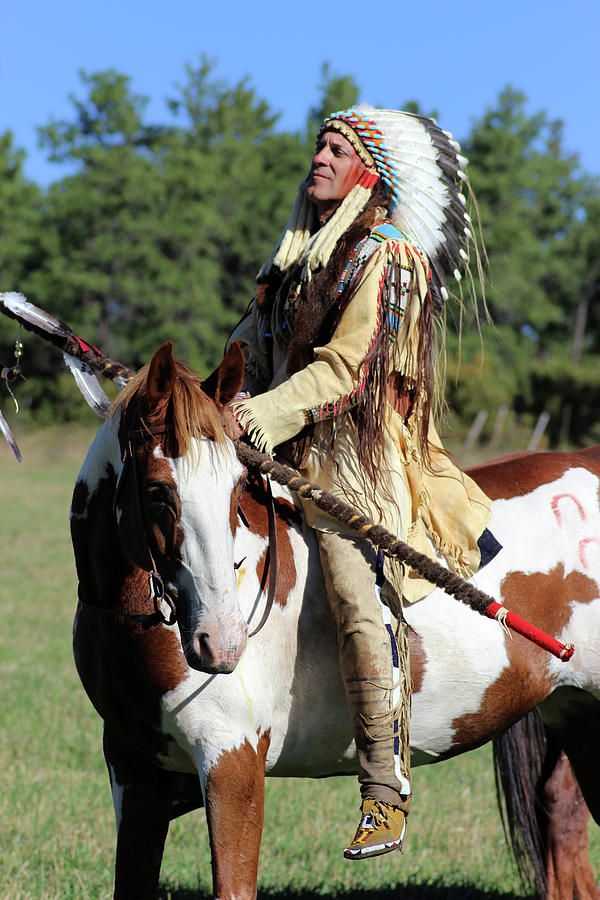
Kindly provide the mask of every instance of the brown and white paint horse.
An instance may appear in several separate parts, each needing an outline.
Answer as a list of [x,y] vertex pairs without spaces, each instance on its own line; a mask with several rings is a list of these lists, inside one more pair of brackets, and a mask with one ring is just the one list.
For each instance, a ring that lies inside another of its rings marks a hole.
[[[320,776],[355,772],[355,755],[337,662],[336,638],[327,605],[314,537],[288,493],[278,487],[275,502],[279,565],[275,602],[264,627],[248,638],[262,617],[266,602],[267,518],[263,480],[247,476],[223,430],[220,411],[241,387],[242,357],[235,345],[217,372],[205,383],[174,361],[168,344],[126,389],[89,450],[74,491],[71,518],[80,597],[74,625],[74,655],[82,683],[104,722],[104,745],[117,820],[115,898],[154,897],[169,820],[204,803],[212,855],[214,894],[221,899],[255,897],[262,823],[264,776]],[[507,638],[501,627],[438,590],[405,611],[411,634],[411,663],[414,688],[411,735],[415,765],[442,760],[491,740],[537,706],[555,743],[566,751],[592,814],[600,823],[600,500],[600,462],[592,455],[550,454],[517,455],[476,469],[475,476],[494,501],[491,528],[505,549],[474,578],[478,586],[552,635],[576,644],[575,657],[566,665],[520,637]],[[559,767],[546,772],[547,798],[562,772],[565,804],[551,820],[548,897],[571,898],[575,881],[581,900],[599,897],[587,858],[586,815],[563,822],[581,799],[569,765],[556,754]],[[147,569],[159,571],[170,601],[149,598]]]

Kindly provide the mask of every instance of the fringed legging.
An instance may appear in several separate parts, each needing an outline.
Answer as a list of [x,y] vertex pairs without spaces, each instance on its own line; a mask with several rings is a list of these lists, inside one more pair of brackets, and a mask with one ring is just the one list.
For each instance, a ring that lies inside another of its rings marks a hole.
[[317,532],[328,597],[337,628],[339,659],[360,766],[359,780],[362,796],[389,803],[409,813],[411,786],[409,736],[410,706],[410,679],[409,650],[405,624],[397,622],[390,608],[399,609],[398,599],[388,582],[384,582],[377,561],[377,553],[371,545],[355,537],[335,533]]

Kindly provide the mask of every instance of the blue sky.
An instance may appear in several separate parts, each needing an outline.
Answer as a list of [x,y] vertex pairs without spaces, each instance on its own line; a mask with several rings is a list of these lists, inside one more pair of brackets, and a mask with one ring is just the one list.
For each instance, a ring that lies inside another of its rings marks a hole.
[[329,61],[336,74],[353,74],[365,101],[397,109],[408,99],[417,99],[425,110],[438,109],[440,124],[460,138],[468,133],[472,121],[493,105],[501,88],[509,83],[528,95],[528,112],[546,110],[551,117],[564,120],[566,149],[579,154],[584,170],[600,175],[600,140],[598,38],[600,31],[600,3],[596,0],[519,0],[466,0],[379,4],[349,0],[306,0],[302,2],[191,0],[104,0],[103,4],[68,0],[29,0],[4,5],[0,27],[0,132],[11,129],[16,145],[27,150],[26,175],[44,185],[61,176],[61,170],[47,163],[37,144],[36,128],[54,118],[70,118],[69,92],[81,95],[78,70],[92,72],[113,67],[131,77],[133,90],[150,97],[149,119],[167,120],[164,98],[171,94],[174,83],[185,80],[184,67],[206,54],[216,61],[216,74],[233,83],[247,75],[253,88],[280,114],[283,127],[300,128],[309,106],[317,101],[322,61]]

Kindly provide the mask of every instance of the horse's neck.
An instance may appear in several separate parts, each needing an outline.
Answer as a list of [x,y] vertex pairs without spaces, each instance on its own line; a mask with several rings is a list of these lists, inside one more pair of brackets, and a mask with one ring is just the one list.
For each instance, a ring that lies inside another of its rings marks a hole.
[[121,451],[119,443],[119,415],[109,419],[100,427],[89,449],[79,474],[78,482],[84,480],[92,493],[109,471],[119,475],[122,469]]

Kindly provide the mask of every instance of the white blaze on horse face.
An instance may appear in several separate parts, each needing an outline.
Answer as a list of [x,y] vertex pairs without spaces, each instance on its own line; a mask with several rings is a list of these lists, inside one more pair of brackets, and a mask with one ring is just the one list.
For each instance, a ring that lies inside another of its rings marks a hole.
[[181,562],[175,581],[179,596],[178,609],[184,649],[189,664],[210,672],[228,672],[234,669],[245,647],[248,627],[239,609],[233,550],[234,545],[230,519],[231,495],[244,470],[236,455],[232,443],[218,444],[207,439],[194,441],[194,448],[187,457],[168,459],[181,503],[181,514],[179,526],[183,533],[183,541],[180,548]]

